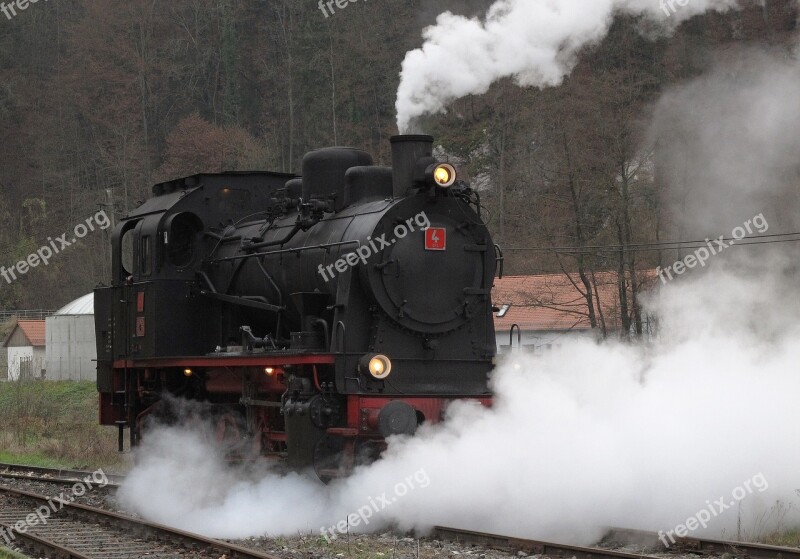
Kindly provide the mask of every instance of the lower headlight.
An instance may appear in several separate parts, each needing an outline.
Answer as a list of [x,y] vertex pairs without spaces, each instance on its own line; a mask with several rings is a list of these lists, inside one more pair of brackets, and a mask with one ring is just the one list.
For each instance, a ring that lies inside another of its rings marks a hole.
[[360,371],[364,374],[368,374],[374,378],[379,379],[384,379],[388,377],[392,370],[392,365],[391,361],[387,356],[379,354],[368,354],[361,358],[359,365]]

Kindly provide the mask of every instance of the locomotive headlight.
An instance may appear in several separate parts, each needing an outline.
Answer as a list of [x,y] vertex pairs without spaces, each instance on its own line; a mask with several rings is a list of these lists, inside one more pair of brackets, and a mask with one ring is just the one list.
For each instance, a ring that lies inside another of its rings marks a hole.
[[433,180],[438,187],[444,188],[448,188],[454,184],[457,178],[457,174],[455,169],[452,165],[444,163],[436,166],[433,171]]
[[191,368],[187,368],[183,370],[183,372],[184,376],[189,377],[193,376],[194,372]]
[[391,361],[387,356],[379,354],[367,354],[360,360],[359,367],[360,371],[365,374],[368,374],[374,378],[379,380],[387,378],[390,374],[392,370],[392,365]]

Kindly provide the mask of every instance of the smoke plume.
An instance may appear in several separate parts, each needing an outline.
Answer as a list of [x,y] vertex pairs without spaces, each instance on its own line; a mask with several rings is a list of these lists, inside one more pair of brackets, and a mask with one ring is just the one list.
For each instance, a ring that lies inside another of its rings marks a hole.
[[422,115],[443,112],[449,103],[466,95],[486,93],[492,84],[502,78],[513,77],[519,85],[541,87],[558,85],[574,66],[580,49],[604,38],[616,13],[644,15],[662,23],[668,29],[693,16],[712,10],[724,10],[737,6],[737,0],[563,0],[498,0],[489,8],[484,18],[471,18],[446,12],[438,16],[436,23],[422,31],[425,42],[421,48],[408,52],[402,66],[401,79],[396,102],[398,130],[402,133],[412,131],[414,120]]
[[657,103],[650,142],[658,144],[657,155],[660,179],[666,186],[666,201],[677,229],[669,238],[701,238],[729,232],[732,225],[755,214],[744,215],[753,210],[768,214],[771,227],[776,232],[800,232],[800,133],[800,64],[796,58],[788,58],[781,52],[768,53],[750,48],[727,48],[709,73],[684,86],[667,91]]

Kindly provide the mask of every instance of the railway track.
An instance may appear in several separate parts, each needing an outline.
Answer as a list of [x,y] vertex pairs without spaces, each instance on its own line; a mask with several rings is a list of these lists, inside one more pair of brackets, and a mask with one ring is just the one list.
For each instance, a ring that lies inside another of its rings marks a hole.
[[62,559],[137,559],[145,557],[157,557],[161,559],[195,559],[224,557],[228,559],[278,559],[273,556],[218,540],[208,538],[77,503],[66,503],[50,497],[4,487],[0,487],[0,545],[12,544],[40,556]]
[[[94,472],[87,471],[56,468],[49,468],[14,464],[0,463],[0,478],[17,479],[59,484],[72,484],[83,480],[92,476]],[[124,476],[108,474],[104,474],[109,483],[105,487],[117,487],[125,480]]]
[[636,553],[621,552],[597,547],[586,547],[505,536],[438,526],[434,530],[431,538],[438,540],[477,546],[505,551],[523,552],[534,555],[544,555],[550,557],[560,557],[580,559],[656,559],[655,557]]
[[[274,556],[217,540],[210,539],[85,505],[71,502],[51,516],[46,523],[35,527],[23,535],[14,530],[16,544],[31,551],[51,557],[84,558],[193,557],[234,557],[278,559]],[[580,559],[658,559],[670,555],[695,555],[745,557],[757,559],[800,559],[800,549],[753,543],[692,537],[676,538],[668,547],[656,532],[611,527],[597,546],[585,547],[526,539],[446,527],[435,527],[432,539],[507,551],[522,551],[530,554]],[[17,522],[23,521],[37,509],[47,504],[48,498],[42,495],[0,486],[0,546],[8,542],[7,536]],[[0,463],[0,478],[70,485],[86,480],[93,472],[78,470],[49,468]],[[118,487],[124,480],[124,476],[106,475],[109,483],[105,487]],[[634,546],[637,552],[619,549]]]
[[[582,547],[457,529],[445,527],[435,527],[432,537],[439,540],[450,541],[502,550],[521,551],[531,554],[582,559],[651,559],[669,554],[685,555],[690,554],[716,556],[746,557],[764,559],[800,559],[800,548],[783,547],[752,543],[691,537],[677,538],[675,544],[670,543],[669,547],[665,546],[657,533],[644,531],[615,528],[609,530],[599,545],[594,547]],[[635,545],[655,555],[617,551],[612,548],[626,545]]]
[[601,544],[608,545],[627,545],[631,544],[657,550],[678,553],[688,553],[702,555],[722,555],[727,553],[736,557],[744,556],[753,558],[774,559],[800,559],[800,548],[785,547],[735,541],[690,537],[675,537],[675,544],[668,540],[670,545],[667,547],[657,533],[645,531],[619,528],[611,528],[603,539]]

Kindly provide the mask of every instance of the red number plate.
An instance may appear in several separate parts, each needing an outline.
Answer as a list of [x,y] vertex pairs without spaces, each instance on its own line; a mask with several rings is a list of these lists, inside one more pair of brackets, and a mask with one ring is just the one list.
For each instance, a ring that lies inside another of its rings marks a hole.
[[446,229],[444,228],[430,227],[425,230],[425,249],[431,251],[442,251],[446,250]]

